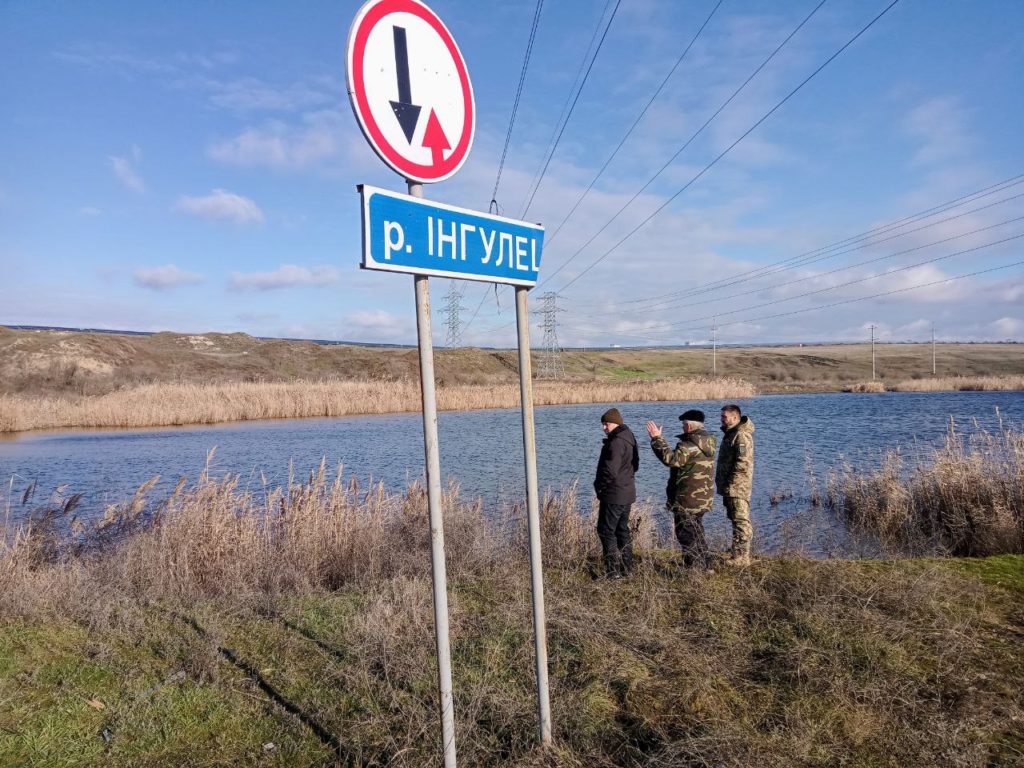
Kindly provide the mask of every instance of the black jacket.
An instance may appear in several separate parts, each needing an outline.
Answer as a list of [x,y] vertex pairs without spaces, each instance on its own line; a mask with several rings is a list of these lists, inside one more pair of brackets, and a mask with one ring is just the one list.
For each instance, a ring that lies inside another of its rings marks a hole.
[[636,492],[634,476],[639,467],[639,453],[635,437],[628,426],[623,425],[618,427],[605,439],[598,463],[594,486],[598,499],[611,504],[632,504],[636,499]]

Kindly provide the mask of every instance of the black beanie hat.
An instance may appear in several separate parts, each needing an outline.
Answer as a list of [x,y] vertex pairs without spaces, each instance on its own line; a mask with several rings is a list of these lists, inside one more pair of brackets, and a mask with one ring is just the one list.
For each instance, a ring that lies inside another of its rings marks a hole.
[[611,408],[604,413],[601,417],[602,423],[610,423],[619,425],[623,425],[622,416],[617,408]]
[[703,411],[695,409],[692,409],[685,412],[679,416],[679,421],[690,421],[704,423],[705,419],[705,415]]

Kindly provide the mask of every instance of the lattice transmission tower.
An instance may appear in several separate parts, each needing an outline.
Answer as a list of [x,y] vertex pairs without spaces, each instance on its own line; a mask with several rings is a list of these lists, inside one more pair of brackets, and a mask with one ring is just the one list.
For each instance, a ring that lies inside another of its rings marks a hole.
[[446,302],[444,308],[446,331],[445,346],[449,348],[457,348],[462,346],[462,326],[459,313],[466,308],[460,305],[462,294],[456,287],[455,281],[451,279],[449,289],[445,297]]
[[541,326],[543,330],[543,335],[538,363],[538,378],[547,379],[560,378],[564,376],[564,369],[557,332],[557,313],[566,311],[557,306],[557,301],[560,297],[557,293],[548,292],[539,297],[542,303],[539,310],[534,311],[542,316]]

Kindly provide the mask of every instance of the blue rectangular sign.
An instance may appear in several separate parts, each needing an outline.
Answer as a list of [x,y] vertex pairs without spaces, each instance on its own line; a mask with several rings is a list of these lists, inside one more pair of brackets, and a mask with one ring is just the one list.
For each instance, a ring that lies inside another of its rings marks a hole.
[[545,229],[540,225],[472,211],[360,184],[363,219],[363,255],[362,268],[528,286],[537,284]]

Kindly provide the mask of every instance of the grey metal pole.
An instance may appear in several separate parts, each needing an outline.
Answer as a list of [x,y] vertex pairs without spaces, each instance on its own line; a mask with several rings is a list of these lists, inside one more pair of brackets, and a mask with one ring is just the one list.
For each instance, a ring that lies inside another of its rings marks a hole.
[[872,380],[876,379],[875,364],[875,349],[874,332],[875,326],[871,324],[871,352],[872,374]]
[[[438,668],[444,762],[445,768],[456,768],[453,697],[443,520],[441,500],[439,448],[430,305],[428,279],[426,275],[414,275],[421,388],[426,477],[427,483],[431,548],[433,600]],[[422,184],[408,181],[408,191],[411,196],[423,198]]]
[[713,376],[717,376],[717,316],[713,320],[713,329],[712,327],[713,335]]
[[524,447],[532,595],[535,642],[535,661],[540,739],[543,745],[550,745],[552,741],[552,732],[548,683],[548,669],[539,510],[532,379],[529,333],[528,288],[516,285],[515,289],[522,423]]
[[933,322],[932,324],[932,372],[933,378],[936,374],[936,357],[935,334],[935,327]]

